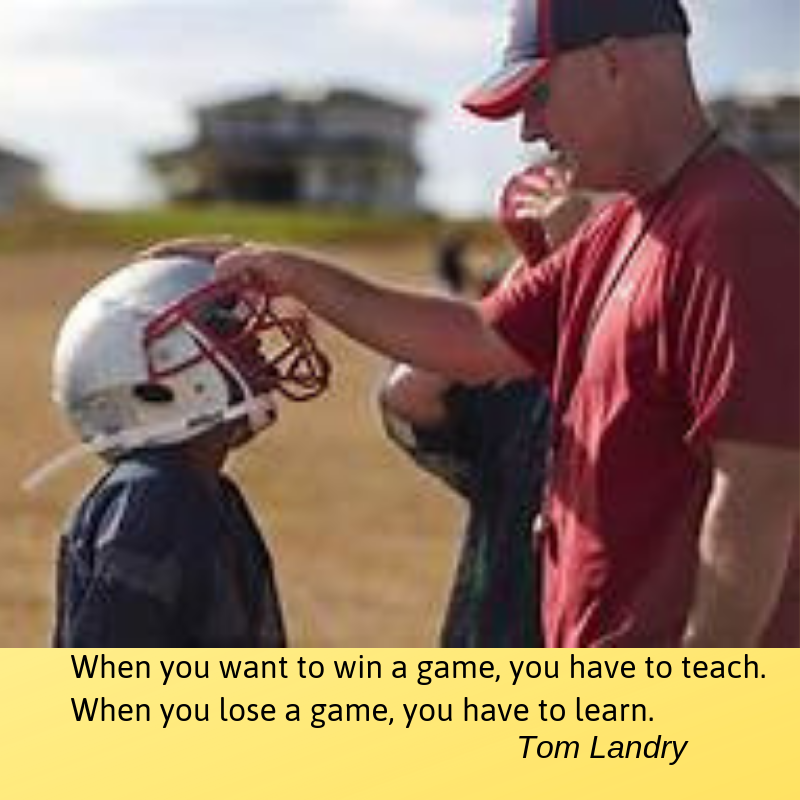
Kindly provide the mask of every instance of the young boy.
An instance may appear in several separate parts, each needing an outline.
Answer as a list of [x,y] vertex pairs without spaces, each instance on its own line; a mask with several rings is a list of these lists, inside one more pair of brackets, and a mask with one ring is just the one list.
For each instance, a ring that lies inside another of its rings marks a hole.
[[[83,449],[98,453],[109,462],[109,469],[83,498],[62,535],[59,551],[55,645],[67,647],[175,647],[286,646],[286,634],[269,554],[238,487],[221,472],[230,450],[247,442],[275,420],[274,392],[300,401],[318,395],[327,386],[328,365],[298,317],[277,316],[263,293],[243,282],[216,282],[210,263],[185,257],[141,261],[110,276],[87,293],[69,314],[59,335],[54,358],[54,396],[84,440]],[[268,340],[273,352],[263,352]]]
[[[455,577],[439,639],[442,647],[541,647],[539,542],[532,533],[540,505],[550,444],[550,399],[543,384],[532,378],[499,384],[465,385],[402,363],[394,368],[382,386],[379,408],[389,438],[409,454],[417,465],[440,478],[466,502],[467,516]],[[569,190],[566,175],[554,167],[534,167],[514,176],[505,187],[500,204],[500,220],[523,260],[515,268],[532,269],[545,252],[563,244],[590,211],[588,198]]]

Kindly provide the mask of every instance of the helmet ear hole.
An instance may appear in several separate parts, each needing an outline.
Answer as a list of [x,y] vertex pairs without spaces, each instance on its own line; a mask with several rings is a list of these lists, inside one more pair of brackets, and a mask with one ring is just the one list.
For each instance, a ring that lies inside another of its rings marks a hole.
[[149,382],[151,383],[139,383],[133,387],[133,393],[135,397],[147,403],[158,404],[164,404],[171,403],[175,399],[174,392],[168,387],[162,384]]

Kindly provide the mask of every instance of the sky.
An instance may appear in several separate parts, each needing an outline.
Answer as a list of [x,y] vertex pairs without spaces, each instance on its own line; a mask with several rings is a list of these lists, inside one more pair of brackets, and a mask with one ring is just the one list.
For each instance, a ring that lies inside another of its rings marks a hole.
[[[54,193],[71,204],[88,207],[122,207],[146,204],[159,195],[142,161],[145,152],[187,144],[193,134],[192,108],[209,102],[256,93],[282,86],[313,89],[336,85],[354,86],[425,108],[426,115],[419,132],[419,152],[426,173],[420,191],[426,205],[451,214],[474,214],[490,210],[505,175],[523,165],[526,153],[518,139],[517,122],[486,123],[472,118],[458,106],[460,96],[500,61],[508,18],[508,0],[2,0],[0,11],[0,144],[44,161]],[[795,0],[684,0],[695,29],[690,41],[701,91],[708,97],[730,92],[800,91],[800,4]]]

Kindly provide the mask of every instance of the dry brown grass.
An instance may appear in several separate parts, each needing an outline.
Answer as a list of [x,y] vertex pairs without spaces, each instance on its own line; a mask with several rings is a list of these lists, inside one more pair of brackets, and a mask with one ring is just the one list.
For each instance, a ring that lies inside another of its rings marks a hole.
[[[236,458],[232,466],[265,529],[274,556],[292,644],[304,646],[433,646],[450,582],[461,512],[455,501],[431,479],[420,474],[384,440],[373,405],[374,388],[384,366],[380,359],[328,329],[320,333],[336,367],[333,390],[310,406],[285,407],[281,423]],[[0,346],[3,382],[0,398],[3,443],[0,458],[0,646],[38,646],[47,645],[53,612],[53,555],[61,520],[98,468],[89,462],[59,476],[31,498],[18,488],[22,477],[52,452],[74,441],[47,397],[50,349],[59,320],[85,287],[125,258],[124,252],[93,250],[17,255],[0,259],[0,296],[4,302]],[[342,249],[332,255],[360,269],[407,282],[424,281],[430,255],[419,245],[390,247]]]

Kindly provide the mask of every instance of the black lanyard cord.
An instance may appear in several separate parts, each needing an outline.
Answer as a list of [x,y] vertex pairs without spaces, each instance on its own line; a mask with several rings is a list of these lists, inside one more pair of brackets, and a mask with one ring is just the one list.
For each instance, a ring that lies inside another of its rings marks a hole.
[[700,160],[717,140],[720,131],[713,127],[693,149],[659,191],[659,195],[643,223],[642,227],[613,272],[601,285],[600,294],[593,306],[581,340],[577,368],[570,390],[561,395],[565,399],[558,404],[554,415],[553,436],[549,471],[551,476],[559,454],[562,435],[562,423],[571,408],[577,386],[584,368],[587,352],[597,326],[612,295],[647,235],[653,228],[654,224],[675,196],[682,180],[692,166]]
[[717,139],[719,131],[713,128],[688,155],[661,190],[660,195],[647,216],[640,230],[612,275],[603,282],[602,293],[593,306],[582,337],[579,353],[579,371],[582,371],[590,342],[602,315],[613,293],[645,238],[652,229],[657,219],[675,195],[683,178],[691,166],[698,162]]

